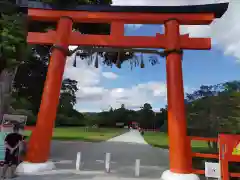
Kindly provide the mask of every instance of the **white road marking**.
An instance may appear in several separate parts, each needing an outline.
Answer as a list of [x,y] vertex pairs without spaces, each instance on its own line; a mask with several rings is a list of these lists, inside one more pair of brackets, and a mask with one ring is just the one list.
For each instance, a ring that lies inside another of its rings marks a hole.
[[71,160],[64,160],[56,162],[58,164],[72,164],[74,162]]
[[38,176],[45,175],[49,175],[64,174],[69,174],[69,173],[85,175],[89,174],[94,175],[101,174],[105,174],[105,172],[103,171],[78,171],[70,169],[56,169],[58,170],[54,170],[42,172],[32,173],[34,174],[29,174],[30,176],[33,175],[40,175]]
[[71,160],[55,160],[57,159],[53,160],[55,159],[51,159],[49,160],[56,164],[71,164],[75,161]]
[[[105,161],[103,160],[96,160],[96,162],[101,163],[105,163]],[[116,164],[118,162],[111,161],[112,164]]]

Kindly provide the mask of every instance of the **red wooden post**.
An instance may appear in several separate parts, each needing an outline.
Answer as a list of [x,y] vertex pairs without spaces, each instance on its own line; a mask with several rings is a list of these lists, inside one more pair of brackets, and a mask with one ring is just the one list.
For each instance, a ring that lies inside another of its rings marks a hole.
[[[168,130],[169,140],[170,162],[170,170],[175,173],[180,173],[182,174],[187,173],[191,173],[191,164],[189,151],[190,147],[190,142],[187,137],[186,115],[185,114],[184,94],[182,68],[182,54],[176,52],[168,54],[166,59],[167,81],[167,87],[168,109]],[[180,39],[179,24],[177,20],[170,20],[165,23],[165,34],[167,41],[166,49],[169,50],[175,49],[180,51]]]
[[240,178],[240,173],[233,173],[229,172],[229,163],[232,162],[240,162],[240,157],[239,155],[234,153],[234,149],[236,152],[236,148],[239,146],[240,142],[240,135],[225,134],[221,134],[219,135],[220,157],[221,171],[221,175],[223,180],[229,180],[231,176],[232,177],[236,177]]
[[56,116],[56,113],[59,101],[59,98],[62,81],[66,59],[66,52],[68,51],[69,41],[69,36],[72,31],[73,20],[67,17],[61,17],[58,23],[57,32],[57,41],[53,50],[48,69],[47,77],[45,83],[44,90],[41,103],[36,127],[32,133],[29,144],[29,148],[27,154],[27,161],[34,163],[39,163],[46,162],[49,157],[50,147],[53,129]]
[[228,163],[227,156],[226,158],[227,152],[226,153],[227,149],[227,146],[226,139],[224,135],[219,135],[219,152],[221,168],[221,175],[223,179],[224,180],[229,180],[229,176]]

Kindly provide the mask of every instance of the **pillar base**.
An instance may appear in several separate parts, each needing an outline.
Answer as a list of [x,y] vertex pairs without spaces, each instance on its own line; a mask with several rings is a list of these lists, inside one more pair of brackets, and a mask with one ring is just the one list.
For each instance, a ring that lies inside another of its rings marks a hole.
[[186,174],[174,173],[169,170],[165,170],[167,171],[164,171],[161,177],[162,180],[200,180],[200,178],[195,174]]
[[56,168],[54,163],[50,161],[42,163],[37,163],[23,162],[19,164],[16,170],[16,173],[19,174],[35,175],[33,174],[46,171],[50,171]]

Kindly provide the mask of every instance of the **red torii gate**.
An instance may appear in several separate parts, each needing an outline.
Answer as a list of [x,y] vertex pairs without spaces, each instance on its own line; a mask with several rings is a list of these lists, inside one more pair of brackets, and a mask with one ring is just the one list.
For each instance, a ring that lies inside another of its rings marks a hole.
[[[168,128],[170,156],[170,171],[174,173],[185,174],[191,174],[192,170],[190,153],[190,143],[187,138],[185,110],[184,107],[184,92],[182,74],[182,49],[188,49],[209,50],[211,47],[211,38],[191,38],[187,35],[180,35],[179,30],[179,25],[209,25],[215,18],[219,18],[224,14],[228,7],[228,3],[222,3],[220,4],[189,6],[141,7],[119,6],[81,6],[74,11],[68,10],[37,9],[31,8],[28,9],[28,15],[31,20],[37,21],[52,22],[57,21],[58,25],[56,31],[50,31],[45,33],[29,32],[27,39],[28,43],[33,44],[53,45],[52,55],[50,61],[39,113],[37,123],[30,139],[26,161],[33,163],[39,163],[46,162],[49,156],[51,139],[55,121],[65,63],[69,45],[86,46],[101,46],[127,48],[161,48],[165,49],[166,57],[167,85],[168,109]],[[165,34],[158,34],[154,37],[132,36],[124,36],[124,24],[164,24],[165,28]],[[72,27],[74,22],[103,23],[111,23],[111,35],[95,35],[81,34],[77,32],[72,32]]]

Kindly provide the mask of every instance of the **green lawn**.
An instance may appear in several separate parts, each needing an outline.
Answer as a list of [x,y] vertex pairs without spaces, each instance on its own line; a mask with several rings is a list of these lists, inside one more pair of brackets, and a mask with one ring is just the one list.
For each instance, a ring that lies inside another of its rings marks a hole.
[[[168,135],[166,133],[162,132],[145,132],[144,135],[144,139],[151,145],[155,147],[166,148],[167,150],[168,146]],[[207,151],[208,149],[208,147],[207,142],[201,141],[192,141],[191,145],[194,152],[198,152]]]
[[[116,136],[120,135],[126,131],[125,129],[117,128],[91,128],[87,129],[82,127],[64,127],[60,128],[55,128],[54,130],[53,139],[56,140],[78,140],[95,142],[104,141]],[[145,132],[144,137],[144,138],[150,145],[161,148],[168,148],[168,137],[166,133],[160,132]],[[205,151],[208,149],[207,143],[202,141],[192,141],[192,150],[196,152]],[[25,131],[25,135],[29,137],[31,135],[31,131]]]
[[[63,128],[56,128],[54,129],[53,138],[55,140],[74,140],[91,141],[96,142],[100,141],[104,141],[116,136],[117,136],[125,132],[125,129],[109,128],[90,128],[87,130],[86,128],[80,127],[65,127]],[[29,137],[31,135],[31,131],[25,131],[25,133],[24,134]]]

